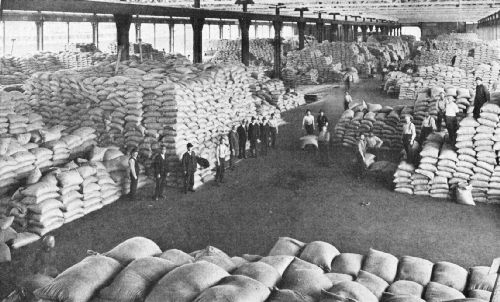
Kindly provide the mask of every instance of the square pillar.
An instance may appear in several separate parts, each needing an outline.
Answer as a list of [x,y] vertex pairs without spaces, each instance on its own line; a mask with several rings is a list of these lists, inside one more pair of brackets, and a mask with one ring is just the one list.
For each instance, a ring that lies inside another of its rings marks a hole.
[[298,32],[299,40],[299,50],[304,48],[305,32],[306,23],[301,21],[300,21],[298,22],[297,23]]
[[249,65],[249,30],[251,22],[251,20],[247,19],[240,19],[239,22],[239,27],[241,34],[241,55],[242,63],[247,66]]
[[202,61],[202,32],[204,24],[205,19],[203,18],[191,18],[191,23],[193,30],[193,63],[201,63]]
[[281,31],[283,23],[282,21],[273,21],[273,25],[275,33],[274,46],[274,78],[276,78],[280,79],[281,77]]
[[118,48],[123,47],[123,50],[121,54],[121,60],[129,60],[129,33],[130,27],[132,20],[132,16],[130,15],[114,14],[114,18],[117,30],[117,42]]

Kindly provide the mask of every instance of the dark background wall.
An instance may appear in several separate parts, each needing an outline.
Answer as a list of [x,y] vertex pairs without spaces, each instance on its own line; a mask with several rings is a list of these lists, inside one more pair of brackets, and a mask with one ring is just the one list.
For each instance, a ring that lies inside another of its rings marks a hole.
[[454,32],[455,33],[466,33],[466,26],[465,22],[441,22],[439,23],[421,23],[421,35],[422,35],[421,39],[432,39],[436,38],[439,34],[445,34]]

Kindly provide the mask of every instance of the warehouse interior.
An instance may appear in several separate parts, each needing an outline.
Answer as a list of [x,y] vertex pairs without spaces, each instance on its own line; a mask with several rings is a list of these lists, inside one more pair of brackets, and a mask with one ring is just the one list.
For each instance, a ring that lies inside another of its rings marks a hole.
[[[182,301],[311,302],[315,301],[404,302],[433,301],[500,302],[500,65],[500,0],[325,0],[319,1],[183,0],[0,0],[0,301]],[[369,146],[372,134],[382,140],[382,146]],[[328,119],[323,132],[319,118],[321,110]],[[190,164],[189,143],[196,156]],[[310,131],[306,109],[313,117]]]

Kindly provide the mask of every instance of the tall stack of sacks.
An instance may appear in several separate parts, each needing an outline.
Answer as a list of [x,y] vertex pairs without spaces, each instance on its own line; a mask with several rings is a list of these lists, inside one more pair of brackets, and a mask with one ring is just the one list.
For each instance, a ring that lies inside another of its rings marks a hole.
[[493,203],[497,204],[500,203],[500,166],[496,165],[490,179],[489,179],[487,195],[488,195],[488,199],[487,202],[489,203]]
[[337,123],[334,128],[334,135],[333,140],[338,143],[342,143],[346,146],[350,146],[349,145],[348,143],[343,143],[344,140],[344,136],[347,131],[347,128],[354,116],[354,111],[349,109],[343,112]]
[[81,186],[84,180],[78,171],[79,170],[73,169],[76,168],[72,165],[67,168],[63,168],[60,172],[55,174],[60,188],[61,196],[61,200],[64,200],[65,212],[64,219],[66,223],[70,222],[82,216],[84,210],[85,204],[83,201],[83,197],[82,193]]
[[437,198],[450,198],[450,189],[449,185],[448,180],[452,178],[454,173],[456,172],[456,168],[458,160],[457,154],[454,150],[453,147],[447,144],[443,144],[439,155],[439,159],[437,163],[437,169],[436,176],[431,180],[430,196]]
[[20,192],[23,197],[20,202],[28,207],[28,221],[27,230],[42,236],[51,231],[58,228],[63,225],[64,221],[62,209],[63,205],[60,200],[60,193],[57,184],[57,180],[53,177],[49,176],[43,178],[38,182],[23,189]]
[[434,133],[429,135],[426,141],[424,142],[422,150],[420,153],[420,163],[418,167],[415,171],[412,183],[415,187],[414,186],[414,191],[415,195],[430,195],[429,191],[431,188],[432,182],[438,170],[437,167],[437,163],[439,159],[439,153],[444,140],[443,136]]
[[85,216],[89,213],[100,209],[103,207],[101,193],[101,186],[98,184],[99,178],[96,176],[97,172],[96,168],[89,165],[82,165],[75,170],[80,174],[83,180],[80,186],[80,191],[83,196],[83,209]]
[[97,162],[91,162],[91,165],[95,166],[96,170],[95,176],[97,179],[97,183],[100,187],[100,191],[101,203],[105,206],[115,202],[119,199],[122,194],[120,186],[113,180],[103,164],[101,160]]
[[486,202],[487,198],[488,182],[494,171],[494,168],[497,164],[497,157],[493,147],[494,145],[493,136],[499,120],[500,107],[494,104],[489,103],[484,105],[481,109],[480,117],[477,121],[479,122],[480,126],[476,128],[476,133],[474,137],[474,149],[476,153],[477,161],[473,170],[475,173],[471,178],[470,184],[473,188],[472,192],[475,201]]
[[394,179],[395,187],[394,191],[398,192],[412,195],[414,193],[413,188],[414,190],[414,185],[412,182],[412,177],[415,172],[415,168],[414,165],[405,161],[401,161],[394,175]]
[[459,124],[459,128],[457,131],[457,141],[456,145],[458,156],[458,161],[456,171],[449,183],[452,184],[469,183],[470,177],[474,175],[474,171],[473,170],[477,162],[476,155],[477,152],[474,149],[474,145],[473,141],[477,132],[476,130],[480,125],[473,117],[465,117]]

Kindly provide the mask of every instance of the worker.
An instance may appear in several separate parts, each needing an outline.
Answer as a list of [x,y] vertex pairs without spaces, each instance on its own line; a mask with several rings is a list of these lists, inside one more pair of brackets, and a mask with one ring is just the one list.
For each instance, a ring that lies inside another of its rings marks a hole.
[[367,168],[366,163],[365,157],[366,153],[366,142],[364,134],[362,134],[364,133],[360,134],[355,152],[356,157],[357,175],[356,175],[358,180],[359,180],[364,177]]
[[270,127],[266,117],[262,117],[262,121],[260,124],[260,133],[261,147],[261,151],[262,155],[267,155],[267,153],[269,145]]
[[230,152],[230,162],[229,162],[231,171],[233,168],[234,170],[234,162],[235,158],[239,155],[239,135],[236,130],[236,126],[234,125],[233,125],[228,135],[229,146]]
[[456,133],[458,129],[457,113],[461,112],[460,111],[460,110],[454,101],[452,97],[448,97],[447,100],[446,104],[445,117],[446,127],[448,131],[448,136],[449,140],[452,145],[455,145],[456,141]]
[[413,163],[413,152],[412,147],[415,141],[416,136],[416,132],[415,125],[411,122],[411,118],[410,115],[406,115],[405,118],[405,122],[403,125],[403,130],[402,139],[403,145],[406,155],[407,162],[412,163]]
[[242,159],[243,158],[247,159],[246,154],[246,150],[247,134],[246,121],[242,120],[241,124],[238,126],[237,131],[238,138],[239,150],[238,158]]
[[434,118],[430,115],[429,111],[426,111],[425,114],[423,121],[422,119],[421,130],[419,140],[420,145],[422,145],[429,134],[430,134],[437,129],[436,124]]
[[187,145],[187,151],[183,154],[182,159],[182,165],[184,173],[184,193],[187,194],[187,191],[195,192],[194,187],[194,174],[197,168],[197,160],[196,155],[194,151],[192,151],[193,146],[190,142]]
[[58,270],[56,266],[57,257],[55,249],[55,236],[49,235],[42,238],[42,245],[35,255],[35,259],[33,265],[33,274],[40,274],[55,278],[59,274]]
[[272,113],[270,118],[269,121],[270,133],[271,147],[274,149],[276,145],[276,140],[278,133],[278,121],[276,118],[274,113]]
[[248,127],[248,138],[250,142],[250,149],[251,155],[255,158],[257,158],[257,148],[258,140],[260,137],[260,127],[258,123],[256,122],[256,118],[252,116],[250,125]]
[[484,104],[485,103],[490,101],[490,96],[489,92],[482,82],[482,78],[478,77],[476,77],[476,92],[474,100],[474,103],[473,116],[475,119],[479,118],[481,108]]
[[321,129],[318,135],[318,145],[320,161],[320,164],[327,166],[331,165],[330,164],[330,134],[327,130],[327,126],[326,125],[322,125]]
[[224,182],[223,178],[224,178],[225,165],[225,161],[227,156],[229,152],[227,145],[226,147],[225,141],[223,137],[219,138],[219,143],[216,148],[216,175],[215,182],[219,184]]
[[437,120],[436,125],[438,133],[439,132],[441,132],[442,122],[444,120],[445,114],[446,105],[445,94],[444,92],[440,92],[440,93],[436,102],[437,116]]
[[165,183],[166,185],[166,179],[168,175],[168,162],[166,156],[167,147],[163,145],[161,148],[160,153],[155,156],[153,162],[153,167],[156,184],[155,187],[155,192],[154,197],[155,201],[158,201],[160,197],[164,198],[163,194]]
[[344,102],[344,110],[350,109],[349,108],[349,107],[353,100],[351,96],[349,91],[345,91]]
[[306,112],[306,114],[303,119],[302,125],[302,129],[306,131],[307,135],[312,135],[314,134],[315,126],[314,116],[311,114],[311,110],[307,109]]
[[374,154],[378,157],[380,153],[379,151],[381,147],[383,144],[383,140],[376,136],[374,134],[371,130],[366,137],[365,135],[366,147],[368,152],[369,151]]
[[324,126],[328,127],[328,118],[324,115],[324,111],[322,110],[320,110],[318,115],[317,120],[318,131],[322,132],[321,131],[323,127]]
[[350,91],[351,87],[351,83],[353,82],[353,76],[350,72],[346,72],[344,76],[345,90],[346,91]]
[[138,183],[138,178],[140,170],[139,164],[138,161],[138,152],[137,148],[133,148],[131,151],[131,156],[129,160],[130,180],[130,188],[129,199],[134,200],[136,196],[136,194]]

